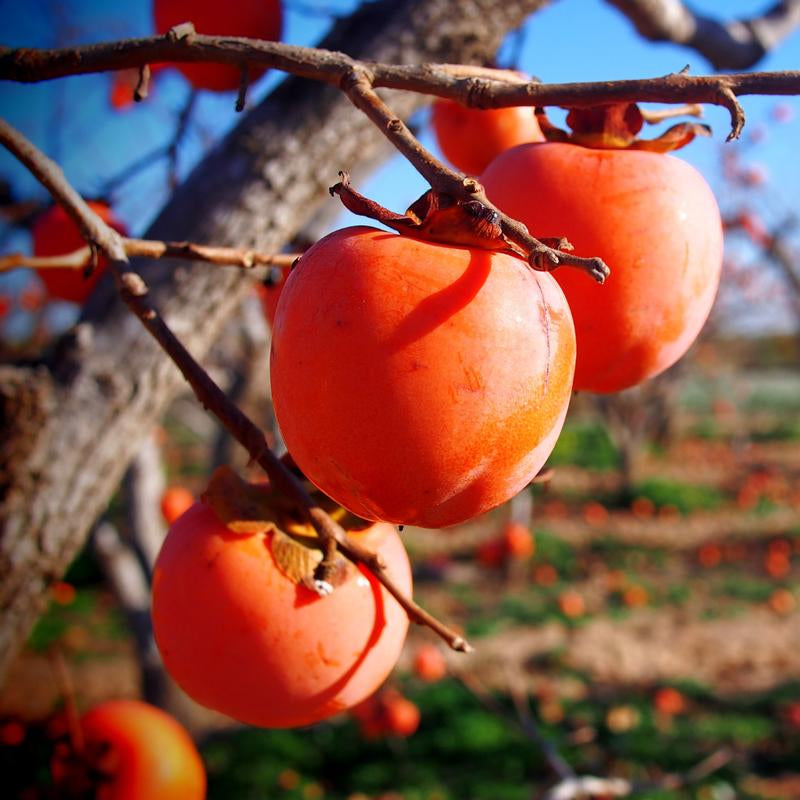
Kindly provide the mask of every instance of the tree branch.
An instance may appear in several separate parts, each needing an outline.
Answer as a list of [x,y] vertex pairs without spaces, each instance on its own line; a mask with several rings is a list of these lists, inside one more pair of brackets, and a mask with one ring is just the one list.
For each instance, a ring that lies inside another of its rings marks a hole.
[[[217,247],[188,242],[169,242],[121,237],[122,249],[127,257],[143,257],[151,259],[174,259],[204,262],[221,266],[233,266],[250,269],[260,266],[273,266],[283,269],[288,269],[300,254],[269,254],[245,248],[225,247]],[[0,273],[22,267],[34,269],[52,268],[75,269],[83,269],[91,263],[91,246],[87,245],[72,252],[54,256],[38,257],[20,253],[13,253],[0,257]],[[3,121],[0,119],[0,139],[2,139]]]
[[694,49],[708,60],[714,68],[720,70],[747,69],[753,66],[800,25],[800,0],[781,0],[758,16],[721,22],[713,18],[694,12],[679,0],[606,0],[629,18],[640,35],[651,41],[668,41]]
[[128,68],[156,61],[207,61],[238,64],[256,64],[339,87],[353,75],[368,75],[371,88],[392,88],[449,98],[478,108],[493,108],[507,106],[552,106],[575,107],[622,102],[701,103],[720,105],[729,109],[732,115],[732,138],[739,135],[744,118],[736,109],[736,97],[751,94],[786,95],[800,94],[800,71],[745,73],[691,77],[684,72],[648,79],[556,84],[510,81],[487,69],[443,64],[425,64],[417,66],[362,61],[338,52],[245,38],[208,36],[196,34],[177,40],[169,35],[129,40],[63,49],[0,49],[0,78],[22,82],[34,82],[72,75]]
[[541,270],[551,270],[560,265],[579,266],[601,284],[610,273],[608,266],[598,257],[583,258],[549,246],[531,235],[524,224],[506,215],[490,202],[479,182],[447,168],[422,146],[402,120],[392,113],[391,109],[384,103],[372,87],[372,73],[359,68],[355,70],[343,80],[342,87],[355,106],[362,110],[379,129],[430,184],[433,189],[465,201],[478,201],[496,214],[505,236],[527,254],[530,265]]

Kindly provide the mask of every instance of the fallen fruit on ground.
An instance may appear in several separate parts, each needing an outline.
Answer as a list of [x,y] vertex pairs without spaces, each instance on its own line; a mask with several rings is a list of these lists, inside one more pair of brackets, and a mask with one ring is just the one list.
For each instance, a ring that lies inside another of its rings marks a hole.
[[561,268],[554,273],[569,302],[575,323],[577,343],[575,389],[607,393],[630,387],[665,370],[679,359],[693,343],[709,315],[718,287],[722,261],[722,227],[718,206],[703,176],[687,163],[665,153],[623,149],[596,149],[566,142],[551,142],[519,146],[498,156],[480,177],[490,199],[507,214],[524,222],[535,236],[566,236],[579,256],[599,256],[611,267],[611,275],[601,287],[577,270]]
[[418,677],[427,682],[435,682],[443,678],[447,673],[447,664],[444,656],[440,649],[435,645],[427,643],[419,646],[414,653],[413,658],[413,671]]
[[529,527],[519,522],[510,521],[502,528],[502,540],[505,553],[509,558],[523,560],[532,556],[535,550],[535,542],[534,537]]
[[[199,502],[179,518],[170,529],[154,568],[152,614],[155,636],[167,670],[189,695],[200,703],[248,724],[277,729],[312,724],[358,704],[378,688],[398,660],[408,627],[407,614],[369,572],[349,564],[345,579],[326,597],[289,578],[279,566],[275,556],[275,533],[236,534],[222,522],[209,505]],[[350,534],[364,546],[380,553],[389,574],[407,596],[411,591],[410,565],[400,538],[392,525],[378,524]]]
[[[214,0],[154,0],[153,13],[156,32],[164,35],[174,26],[187,22],[192,22],[197,33],[224,37],[235,36],[277,41],[280,37],[282,28],[282,9],[280,0],[238,0],[232,3],[221,3]],[[237,90],[241,82],[241,69],[235,65],[194,62],[182,62],[174,65],[189,81],[195,88],[220,92]],[[264,73],[264,68],[251,65],[248,70],[249,80],[254,80]]]
[[[56,256],[69,254],[87,245],[75,223],[60,206],[53,206],[38,216],[32,225],[33,251],[35,256]],[[50,297],[80,304],[87,298],[107,267],[107,259],[100,257],[96,266],[89,277],[85,277],[83,269],[46,268],[35,271],[43,282]],[[124,224],[116,218],[107,204],[103,202],[91,201],[87,205],[109,225],[123,235],[128,235]]]
[[[160,709],[138,700],[110,700],[97,705],[82,716],[79,723],[82,739],[82,753],[64,742],[58,745],[51,767],[54,783],[60,792],[59,797],[88,796],[112,800],[204,800],[206,792],[206,774],[199,754],[189,734],[176,720]],[[73,794],[79,788],[84,788],[85,794]]]
[[436,244],[364,227],[340,229],[317,243],[301,257],[287,279],[276,312],[271,351],[271,380],[275,412],[291,456],[310,481],[347,509],[364,518],[435,528],[460,523],[505,502],[533,479],[556,443],[570,399],[575,351],[573,325],[566,301],[552,276],[531,270],[523,260],[502,253]]

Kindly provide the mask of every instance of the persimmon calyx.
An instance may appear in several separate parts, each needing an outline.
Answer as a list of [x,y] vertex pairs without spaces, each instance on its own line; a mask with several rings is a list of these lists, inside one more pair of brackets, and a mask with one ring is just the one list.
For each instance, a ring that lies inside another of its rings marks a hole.
[[[644,124],[659,121],[665,116],[644,114],[635,103],[617,103],[569,110],[566,121],[571,130],[566,131],[554,125],[547,116],[543,108],[536,108],[537,120],[546,140],[552,142],[564,142],[597,149],[618,149],[643,150],[664,153],[681,148],[698,136],[711,136],[711,128],[702,123],[680,122],[653,139],[637,138]],[[686,113],[697,113],[690,108]]]
[[526,256],[508,240],[503,232],[498,213],[476,200],[459,200],[446,193],[428,190],[409,207],[405,214],[397,214],[359,193],[351,187],[348,173],[340,172],[341,181],[329,189],[331,195],[338,195],[345,207],[356,214],[369,217],[390,227],[399,233],[438,243],[504,252],[518,256]]
[[[301,584],[321,595],[328,595],[351,575],[355,566],[337,550],[327,554],[317,533],[311,524],[298,520],[293,506],[285,496],[269,484],[255,484],[245,481],[228,466],[216,468],[201,499],[213,509],[220,520],[232,533],[243,536],[268,534],[270,551],[280,571],[296,584]],[[348,517],[358,520],[326,497],[329,515],[338,521]],[[360,527],[356,523],[347,527]]]

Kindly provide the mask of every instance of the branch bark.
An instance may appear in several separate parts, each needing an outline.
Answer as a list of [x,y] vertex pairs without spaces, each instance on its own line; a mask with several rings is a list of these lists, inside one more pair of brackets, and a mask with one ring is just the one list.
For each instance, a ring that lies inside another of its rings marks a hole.
[[[104,281],[87,304],[81,324],[63,341],[45,365],[0,369],[0,682],[41,609],[48,584],[59,577],[84,543],[89,527],[102,512],[141,440],[142,432],[150,429],[183,384],[175,367],[123,307],[110,281]],[[287,80],[233,130],[176,192],[149,232],[148,238],[215,242],[278,253],[327,198],[327,188],[338,171],[388,150],[377,130],[337,91],[319,84]],[[492,57],[504,33],[542,5],[544,0],[463,0],[456,16],[449,0],[407,0],[373,3],[337,25],[325,46],[334,49],[347,48],[356,57],[382,62],[415,63],[434,60],[479,63]],[[142,267],[155,305],[195,356],[201,359],[251,287],[250,277],[238,270],[214,270],[202,265],[178,268],[154,261]],[[422,100],[411,94],[396,97],[394,107],[405,118]]]
[[689,47],[704,56],[716,70],[739,70],[751,68],[800,25],[800,0],[781,0],[757,16],[723,22],[694,12],[679,0],[608,0],[608,2],[630,19],[641,36],[652,41],[668,41]]

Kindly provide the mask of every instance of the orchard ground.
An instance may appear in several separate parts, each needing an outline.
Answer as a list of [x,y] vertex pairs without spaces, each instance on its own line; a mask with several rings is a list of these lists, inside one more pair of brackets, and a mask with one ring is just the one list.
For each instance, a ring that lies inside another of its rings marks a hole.
[[[692,368],[680,383],[674,435],[664,444],[648,443],[632,486],[622,485],[618,449],[585,398],[577,397],[551,463],[555,471],[551,483],[534,487],[533,556],[488,567],[475,558],[479,545],[497,536],[510,511],[506,507],[468,525],[440,532],[407,529],[403,534],[416,569],[416,598],[428,609],[464,629],[478,649],[474,656],[447,654],[451,677],[427,686],[410,672],[414,645],[434,639],[429,630],[413,629],[404,656],[390,681],[421,707],[422,722],[412,737],[363,740],[354,721],[346,716],[308,730],[275,732],[243,728],[191,706],[184,709],[208,765],[210,797],[364,798],[526,798],[552,780],[539,750],[520,730],[510,692],[523,690],[545,734],[579,773],[622,776],[644,782],[686,770],[724,747],[732,756],[726,765],[691,789],[650,791],[637,797],[670,798],[794,798],[800,796],[800,389],[795,342],[775,339],[739,346],[705,343],[695,349]],[[1,732],[11,722],[31,723],[21,744],[0,743],[3,775],[45,773],[43,720],[62,702],[50,655],[57,646],[66,656],[81,708],[110,697],[137,696],[139,675],[127,629],[88,554],[81,555],[37,628],[0,696]],[[177,406],[167,423],[165,451],[171,479],[202,491],[207,445]],[[501,716],[484,708],[482,691],[497,699]]]

